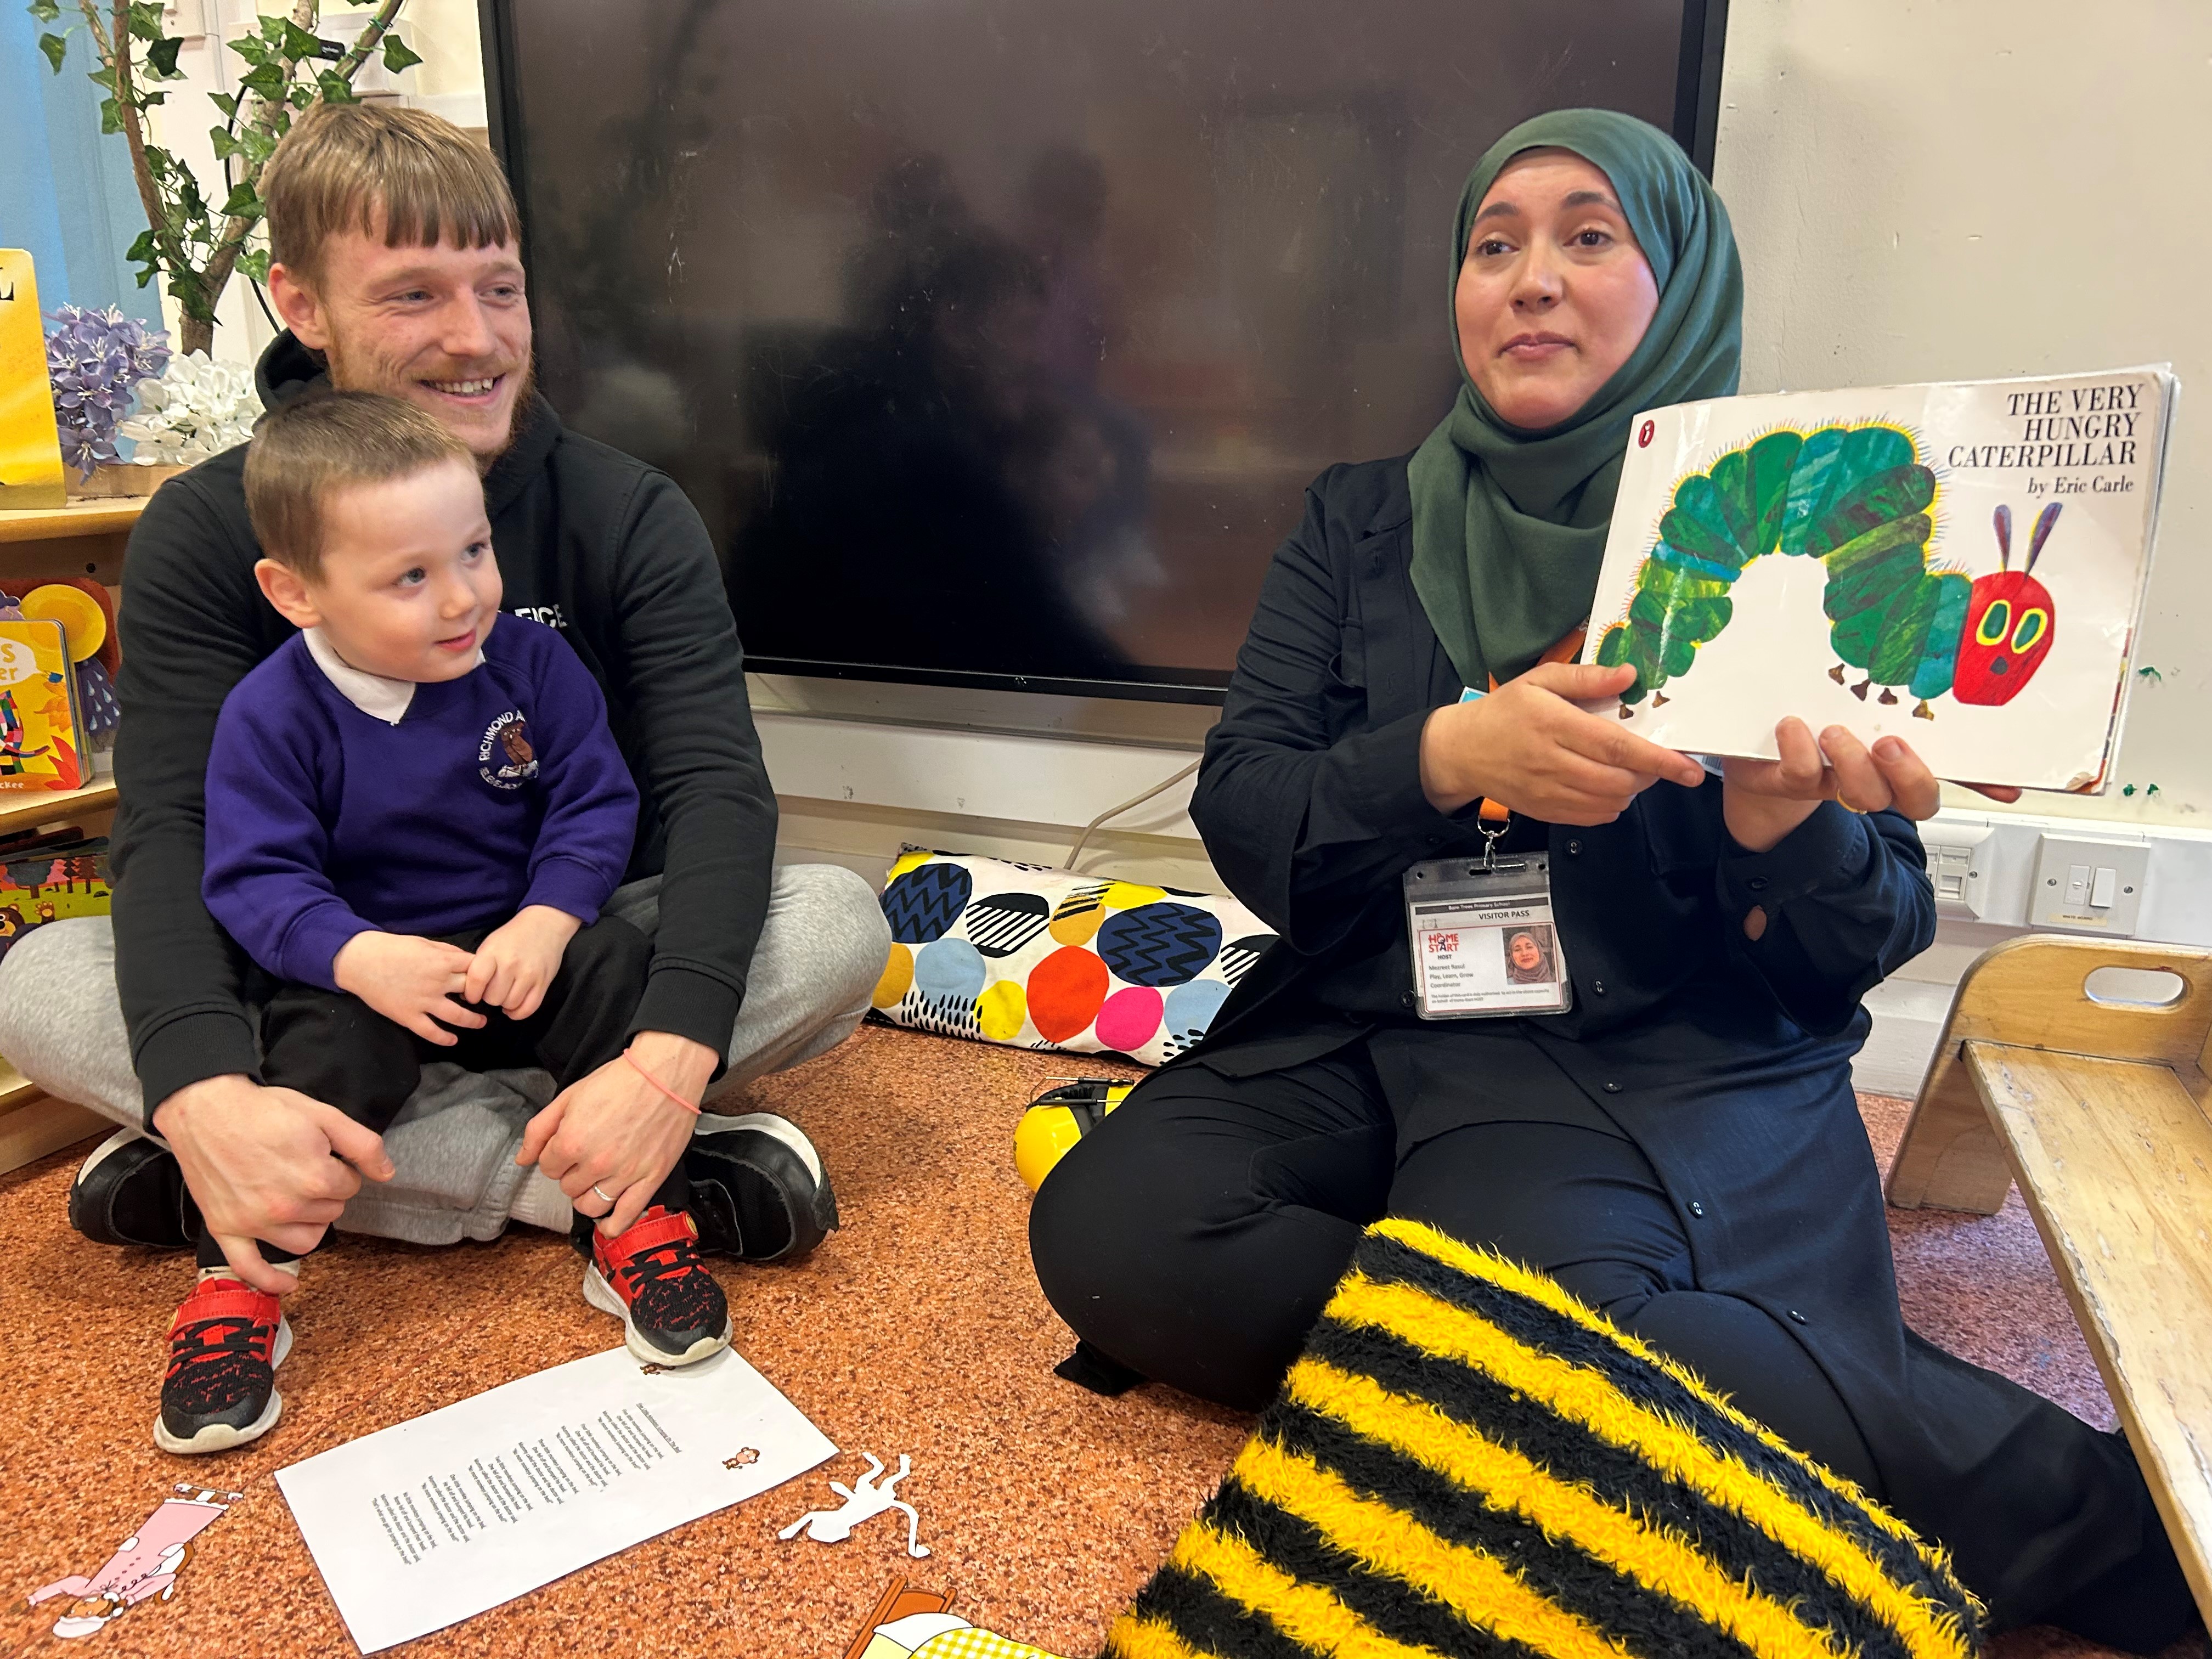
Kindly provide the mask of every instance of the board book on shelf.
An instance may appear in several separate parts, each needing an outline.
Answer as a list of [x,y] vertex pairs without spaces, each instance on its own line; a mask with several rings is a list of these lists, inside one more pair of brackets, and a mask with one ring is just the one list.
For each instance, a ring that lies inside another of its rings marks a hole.
[[2166,364],[2094,374],[1718,398],[1648,411],[1634,420],[1583,659],[1638,671],[1618,711],[1637,734],[1673,749],[1722,756],[1774,757],[1776,722],[1795,714],[1817,732],[1840,724],[1865,741],[1902,737],[1942,778],[2094,793],[2105,787],[2126,709],[2129,656],[2144,602],[2177,382]]
[[62,835],[13,838],[0,844],[0,960],[17,940],[40,927],[64,919],[112,913],[112,889],[107,838]]
[[76,683],[63,624],[49,619],[0,620],[0,792],[74,790],[87,782],[83,759],[83,722],[78,704]]

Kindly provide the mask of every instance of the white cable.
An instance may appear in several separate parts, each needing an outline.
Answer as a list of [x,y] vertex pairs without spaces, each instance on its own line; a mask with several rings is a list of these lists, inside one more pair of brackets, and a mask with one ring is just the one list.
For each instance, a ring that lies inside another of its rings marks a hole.
[[1063,867],[1073,871],[1076,860],[1094,832],[1108,821],[1152,799],[1194,774],[1202,763],[1202,757],[1146,791],[1101,813],[1087,823],[1067,853]]

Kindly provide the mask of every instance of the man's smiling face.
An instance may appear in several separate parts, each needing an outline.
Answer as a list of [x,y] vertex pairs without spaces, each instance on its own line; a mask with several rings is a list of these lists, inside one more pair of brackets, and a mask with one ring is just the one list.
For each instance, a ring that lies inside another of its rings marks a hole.
[[424,407],[463,441],[485,468],[508,444],[532,383],[532,330],[519,252],[511,242],[471,248],[447,240],[432,246],[384,245],[380,224],[373,235],[353,228],[330,235],[322,246],[320,275],[312,279],[279,266],[271,271],[270,289],[287,323],[301,343],[326,354],[332,384],[339,389],[386,393]]

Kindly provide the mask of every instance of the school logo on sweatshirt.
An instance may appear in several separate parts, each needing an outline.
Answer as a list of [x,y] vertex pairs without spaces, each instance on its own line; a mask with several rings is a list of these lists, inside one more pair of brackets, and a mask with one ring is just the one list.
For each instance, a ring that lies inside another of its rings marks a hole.
[[538,774],[538,764],[527,732],[526,722],[520,711],[511,710],[501,714],[484,730],[479,747],[479,775],[493,787],[507,789],[518,788]]

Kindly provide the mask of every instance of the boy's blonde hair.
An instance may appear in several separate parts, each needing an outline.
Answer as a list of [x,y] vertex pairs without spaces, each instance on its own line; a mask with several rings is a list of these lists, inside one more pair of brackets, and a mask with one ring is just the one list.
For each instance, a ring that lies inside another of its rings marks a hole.
[[447,462],[456,462],[476,472],[475,459],[467,447],[425,410],[381,393],[335,392],[304,396],[264,416],[246,450],[243,486],[250,520],[264,554],[311,581],[320,579],[325,511],[331,492],[343,488],[392,481]]
[[298,114],[266,166],[259,187],[267,209],[271,260],[301,275],[311,286],[321,279],[324,246],[330,236],[352,228],[368,237],[381,234],[386,246],[433,246],[446,240],[470,248],[520,241],[519,216],[507,181],[493,155],[450,122],[428,111],[371,103],[323,104]]

